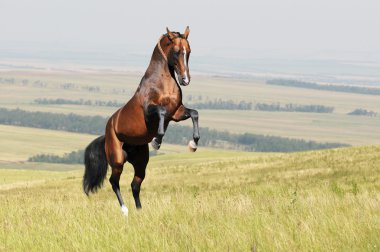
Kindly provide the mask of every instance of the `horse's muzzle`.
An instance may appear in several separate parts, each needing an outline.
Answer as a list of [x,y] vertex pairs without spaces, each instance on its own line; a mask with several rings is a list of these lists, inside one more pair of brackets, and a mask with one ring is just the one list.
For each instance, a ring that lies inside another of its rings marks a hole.
[[181,85],[185,86],[189,85],[190,81],[190,79],[186,76],[184,77],[182,77],[181,84]]
[[185,86],[189,85],[190,81],[190,79],[187,74],[181,75],[183,74],[178,74],[176,70],[174,72],[175,74],[174,78],[176,79],[177,83],[183,86]]

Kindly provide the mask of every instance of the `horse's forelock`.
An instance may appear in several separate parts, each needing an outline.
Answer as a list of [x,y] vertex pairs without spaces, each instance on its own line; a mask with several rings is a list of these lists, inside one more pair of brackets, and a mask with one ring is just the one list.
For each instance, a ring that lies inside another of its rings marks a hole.
[[[184,34],[182,34],[179,32],[170,32],[175,35],[174,39],[178,38],[185,39],[186,39],[184,36]],[[165,36],[169,36],[168,32],[167,34],[166,32]]]

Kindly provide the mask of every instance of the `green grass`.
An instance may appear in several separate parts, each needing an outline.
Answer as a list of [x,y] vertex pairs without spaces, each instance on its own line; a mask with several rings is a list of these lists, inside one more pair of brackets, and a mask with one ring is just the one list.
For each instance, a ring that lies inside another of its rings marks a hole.
[[130,213],[128,218],[122,215],[113,192],[107,181],[104,188],[89,198],[85,197],[81,189],[82,166],[62,165],[61,172],[38,170],[41,164],[29,164],[21,170],[9,169],[16,164],[0,165],[0,176],[3,180],[0,189],[0,223],[0,250],[7,251],[169,251],[250,251],[254,247],[258,251],[378,251],[380,246],[380,146],[369,146],[343,149],[284,154],[247,153],[199,150],[195,153],[187,153],[158,156],[151,159],[141,193],[143,211],[135,211],[129,185],[133,175],[131,165],[126,165],[121,184],[123,194]]

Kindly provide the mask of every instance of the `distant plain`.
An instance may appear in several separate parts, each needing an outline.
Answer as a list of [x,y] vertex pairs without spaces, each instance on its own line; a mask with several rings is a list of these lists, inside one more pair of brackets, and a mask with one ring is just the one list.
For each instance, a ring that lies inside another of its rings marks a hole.
[[[0,125],[0,200],[4,203],[0,210],[0,251],[56,251],[107,250],[220,251],[377,251],[380,246],[379,209],[379,161],[380,117],[352,116],[346,114],[359,107],[379,112],[380,100],[378,96],[352,94],[265,85],[263,80],[244,80],[194,74],[190,87],[183,87],[184,104],[218,99],[250,102],[332,106],[336,109],[331,114],[283,112],[268,112],[249,110],[200,110],[200,126],[223,131],[271,135],[327,142],[337,142],[368,146],[295,153],[252,153],[205,148],[201,144],[196,153],[188,153],[187,147],[163,143],[158,155],[151,158],[141,192],[143,211],[135,211],[129,185],[133,175],[131,166],[126,163],[121,182],[121,188],[131,215],[127,218],[122,215],[113,192],[107,181],[98,194],[86,198],[81,187],[84,165],[76,165],[26,162],[29,157],[39,154],[59,155],[84,148],[96,135],[4,125]],[[140,73],[88,69],[73,71],[60,69],[0,71],[0,108],[70,114],[110,116],[117,107],[73,105],[37,105],[33,100],[41,98],[57,99],[126,102],[134,92],[141,77]],[[180,124],[192,125],[190,120]]]
[[[347,115],[347,113],[359,108],[380,112],[380,100],[379,96],[315,90],[268,85],[263,80],[245,80],[199,75],[194,75],[190,86],[183,88],[184,105],[194,102],[211,101],[219,99],[257,103],[278,104],[321,105],[334,107],[334,112],[329,114],[315,113],[246,111],[242,110],[200,110],[200,127],[207,127],[219,130],[225,130],[236,133],[249,133],[271,135],[325,142],[339,142],[354,145],[374,144],[379,143],[380,135],[380,116],[375,117],[355,116]],[[53,99],[62,98],[72,100],[90,100],[126,102],[132,96],[138,85],[142,74],[134,72],[122,72],[118,71],[85,69],[80,71],[56,70],[44,71],[40,70],[16,71],[0,71],[0,79],[14,79],[14,84],[1,83],[0,107],[12,109],[18,108],[29,111],[38,111],[60,113],[73,113],[83,115],[100,115],[107,118],[118,109],[114,107],[75,105],[37,104],[33,101],[40,98]],[[68,88],[63,88],[63,84],[73,84]],[[184,125],[191,125],[190,121],[180,123]],[[92,88],[99,88],[99,91],[88,91]],[[27,84],[22,84],[23,80],[27,80]]]

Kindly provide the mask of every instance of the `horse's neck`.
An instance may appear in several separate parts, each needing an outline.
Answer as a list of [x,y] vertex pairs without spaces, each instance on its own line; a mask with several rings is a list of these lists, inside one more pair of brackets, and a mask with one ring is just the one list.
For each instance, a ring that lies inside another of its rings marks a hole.
[[156,46],[152,55],[152,57],[149,65],[145,73],[143,82],[153,83],[158,87],[164,92],[168,90],[175,90],[179,89],[178,91],[180,91],[180,89],[177,84],[175,80],[172,77],[166,60],[164,59]]
[[163,57],[161,54],[160,49],[159,51],[157,44],[152,54],[150,62],[148,67],[146,71],[146,74],[152,75],[155,73],[159,75],[160,74],[169,74],[170,76],[170,73],[167,61]]

